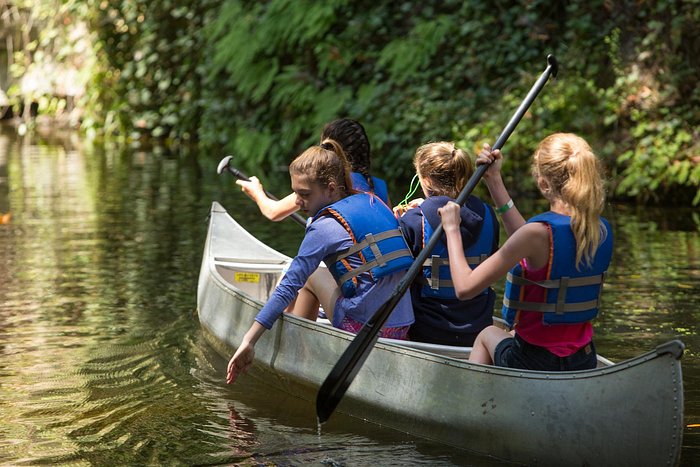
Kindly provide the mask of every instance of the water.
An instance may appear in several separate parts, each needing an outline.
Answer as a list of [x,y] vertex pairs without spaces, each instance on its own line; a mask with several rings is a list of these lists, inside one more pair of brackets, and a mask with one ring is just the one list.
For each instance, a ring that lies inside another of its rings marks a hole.
[[[18,138],[12,127],[0,129],[0,215],[11,212],[10,222],[0,226],[0,465],[189,465],[212,464],[265,465],[490,465],[487,459],[337,414],[319,432],[312,404],[275,391],[250,376],[229,387],[224,382],[226,360],[205,344],[195,313],[196,283],[210,202],[218,199],[253,234],[284,253],[293,255],[303,232],[292,222],[273,224],[260,220],[252,203],[236,191],[231,176],[215,174],[221,155],[168,154],[157,150],[132,151],[87,147],[75,134]],[[614,207],[607,214],[618,235],[614,263],[604,298],[606,312],[596,323],[598,351],[615,360],[631,357],[673,338],[681,338],[687,347],[683,360],[685,395],[685,425],[700,424],[700,376],[698,325],[700,314],[700,220],[694,210]],[[681,465],[700,464],[700,428],[685,428]],[[288,185],[269,190],[282,195],[288,193]]]

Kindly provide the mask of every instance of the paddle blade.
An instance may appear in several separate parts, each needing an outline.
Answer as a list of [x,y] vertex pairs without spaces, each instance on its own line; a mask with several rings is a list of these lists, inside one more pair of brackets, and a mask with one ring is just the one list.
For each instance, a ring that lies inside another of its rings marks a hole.
[[372,347],[378,338],[381,326],[377,327],[368,322],[361,329],[337,362],[319,389],[316,402],[316,411],[319,423],[324,423],[332,414],[364,362],[369,355],[368,349]]
[[[404,284],[399,284],[390,297],[374,314],[361,329],[344,352],[327,377],[319,390],[316,403],[317,415],[320,423],[324,423],[333,412],[369,355],[380,334],[381,329],[384,325],[397,304],[403,296],[407,288]],[[411,283],[415,277],[415,272],[409,269],[407,283]]]

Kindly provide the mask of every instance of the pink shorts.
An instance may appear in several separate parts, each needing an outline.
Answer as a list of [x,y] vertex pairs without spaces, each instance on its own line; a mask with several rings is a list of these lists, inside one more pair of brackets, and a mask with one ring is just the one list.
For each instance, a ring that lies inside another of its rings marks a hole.
[[[404,326],[400,327],[383,327],[380,332],[380,337],[401,340],[408,340],[408,331],[410,326]],[[345,316],[339,326],[342,329],[355,334],[359,332],[363,325],[364,324],[347,316]]]

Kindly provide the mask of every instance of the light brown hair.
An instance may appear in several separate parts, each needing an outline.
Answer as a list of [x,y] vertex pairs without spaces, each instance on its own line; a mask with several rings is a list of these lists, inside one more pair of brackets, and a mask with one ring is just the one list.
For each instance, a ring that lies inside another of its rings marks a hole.
[[431,191],[430,195],[442,195],[456,198],[473,173],[473,165],[471,159],[465,151],[455,147],[454,143],[441,141],[424,144],[417,149],[414,158],[414,165],[420,178],[427,181]]
[[350,166],[340,145],[334,140],[327,139],[317,146],[312,146],[306,150],[300,155],[289,165],[289,174],[308,177],[310,182],[315,183],[324,188],[328,186],[330,182],[335,182],[340,191],[344,191],[346,196],[355,192],[352,188],[352,181],[351,177]]

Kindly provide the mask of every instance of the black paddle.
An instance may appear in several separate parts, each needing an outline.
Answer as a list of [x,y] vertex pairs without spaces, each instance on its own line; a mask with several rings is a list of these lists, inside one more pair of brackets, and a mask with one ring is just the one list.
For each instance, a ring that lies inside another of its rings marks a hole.
[[[221,160],[219,164],[217,169],[217,173],[220,174],[225,170],[226,170],[234,176],[239,179],[245,181],[250,181],[249,177],[246,176],[243,172],[229,164],[234,156],[228,155]],[[306,222],[302,216],[295,212],[287,217],[289,217],[296,222],[305,227],[306,227]],[[278,198],[277,198],[266,190],[263,189],[265,194],[274,201],[278,201]]]
[[[330,417],[372,349],[378,338],[379,332],[393,310],[416,277],[424,263],[443,234],[443,228],[441,223],[435,230],[429,241],[418,255],[389,298],[364,325],[337,362],[321,386],[317,395],[316,406],[317,416],[321,424]],[[548,55],[547,60],[548,65],[531,89],[502,132],[493,146],[493,150],[502,148],[514,129],[546,83],[550,76],[556,77],[558,70],[558,63],[553,55]],[[490,165],[486,164],[479,166],[460,193],[455,201],[462,206]]]

